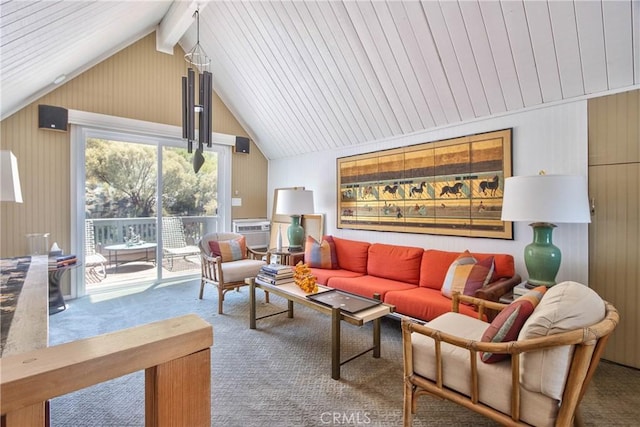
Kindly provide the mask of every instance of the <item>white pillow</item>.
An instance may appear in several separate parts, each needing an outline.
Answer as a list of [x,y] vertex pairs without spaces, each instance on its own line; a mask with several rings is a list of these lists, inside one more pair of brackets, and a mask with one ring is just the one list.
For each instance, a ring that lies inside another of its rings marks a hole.
[[[547,336],[590,326],[604,319],[606,310],[604,302],[596,292],[586,286],[576,282],[567,281],[556,285],[547,290],[539,304],[524,324],[518,338],[520,340]],[[539,392],[561,401],[573,351],[573,346],[566,345],[544,350],[524,353],[521,358],[520,371],[522,385],[527,389],[534,392]]]

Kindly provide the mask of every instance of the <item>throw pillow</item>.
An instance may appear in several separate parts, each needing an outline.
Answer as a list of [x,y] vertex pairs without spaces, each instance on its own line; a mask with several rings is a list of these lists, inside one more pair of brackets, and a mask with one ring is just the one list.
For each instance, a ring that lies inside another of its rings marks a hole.
[[246,250],[246,240],[245,235],[231,240],[219,241],[208,241],[212,256],[219,256],[222,258],[222,262],[227,262],[241,260],[245,258]]
[[450,266],[441,289],[441,294],[451,299],[454,291],[460,292],[461,294],[473,296],[477,290],[485,286],[492,280],[494,269],[494,257],[488,257],[479,262],[467,251],[464,251]]
[[305,245],[305,251],[304,260],[307,265],[312,268],[335,269],[337,265],[337,258],[335,254],[335,246],[332,247],[331,243],[326,238],[321,242],[316,241],[312,236],[308,236]]
[[[507,307],[500,312],[485,331],[481,339],[484,342],[507,342],[516,340],[525,322],[533,312],[535,308],[539,303],[547,289],[544,285],[531,290],[515,300]],[[498,354],[483,352],[481,354],[481,360],[486,363],[496,363],[509,357],[509,354],[502,353]]]

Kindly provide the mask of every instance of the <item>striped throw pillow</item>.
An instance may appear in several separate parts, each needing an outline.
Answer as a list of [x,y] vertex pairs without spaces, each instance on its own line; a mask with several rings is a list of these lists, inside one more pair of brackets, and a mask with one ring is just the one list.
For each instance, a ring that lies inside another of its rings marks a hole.
[[222,258],[222,262],[229,262],[244,259],[246,252],[246,240],[244,236],[242,236],[235,239],[223,241],[208,241],[212,256],[219,256]]
[[305,245],[305,250],[304,261],[308,266],[313,268],[334,269],[338,268],[337,258],[335,249],[335,245],[331,236],[324,236],[322,242],[317,242],[312,236],[308,236]]
[[478,262],[468,251],[464,251],[450,266],[441,289],[441,293],[451,299],[454,291],[460,292],[461,294],[473,296],[477,290],[485,286],[491,282],[495,268],[493,257],[488,257]]
[[[547,289],[545,286],[540,286],[529,291],[515,300],[506,308],[499,313],[486,330],[482,336],[481,341],[486,342],[507,342],[516,340],[524,324],[541,300]],[[510,354],[481,352],[481,360],[486,363],[496,363],[509,357]]]

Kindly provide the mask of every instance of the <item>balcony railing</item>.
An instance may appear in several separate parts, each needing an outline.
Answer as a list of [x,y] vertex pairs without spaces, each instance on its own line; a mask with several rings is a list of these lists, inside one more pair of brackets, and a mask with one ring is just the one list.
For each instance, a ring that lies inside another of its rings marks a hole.
[[[102,252],[101,248],[108,245],[124,243],[126,238],[130,237],[131,231],[140,236],[141,241],[157,243],[157,218],[153,217],[147,217],[145,218],[122,218],[92,219],[94,225],[96,252]],[[202,236],[209,233],[218,231],[217,226],[218,222],[216,216],[185,216],[180,218],[182,219],[185,232],[185,238],[188,245],[196,245]]]

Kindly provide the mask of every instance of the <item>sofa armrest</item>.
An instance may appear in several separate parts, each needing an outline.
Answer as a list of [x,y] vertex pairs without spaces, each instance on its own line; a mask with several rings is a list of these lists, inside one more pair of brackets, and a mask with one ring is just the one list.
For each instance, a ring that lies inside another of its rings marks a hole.
[[476,291],[474,296],[478,298],[490,301],[498,302],[502,296],[512,291],[513,288],[522,282],[520,276],[517,274],[512,277],[499,279]]

